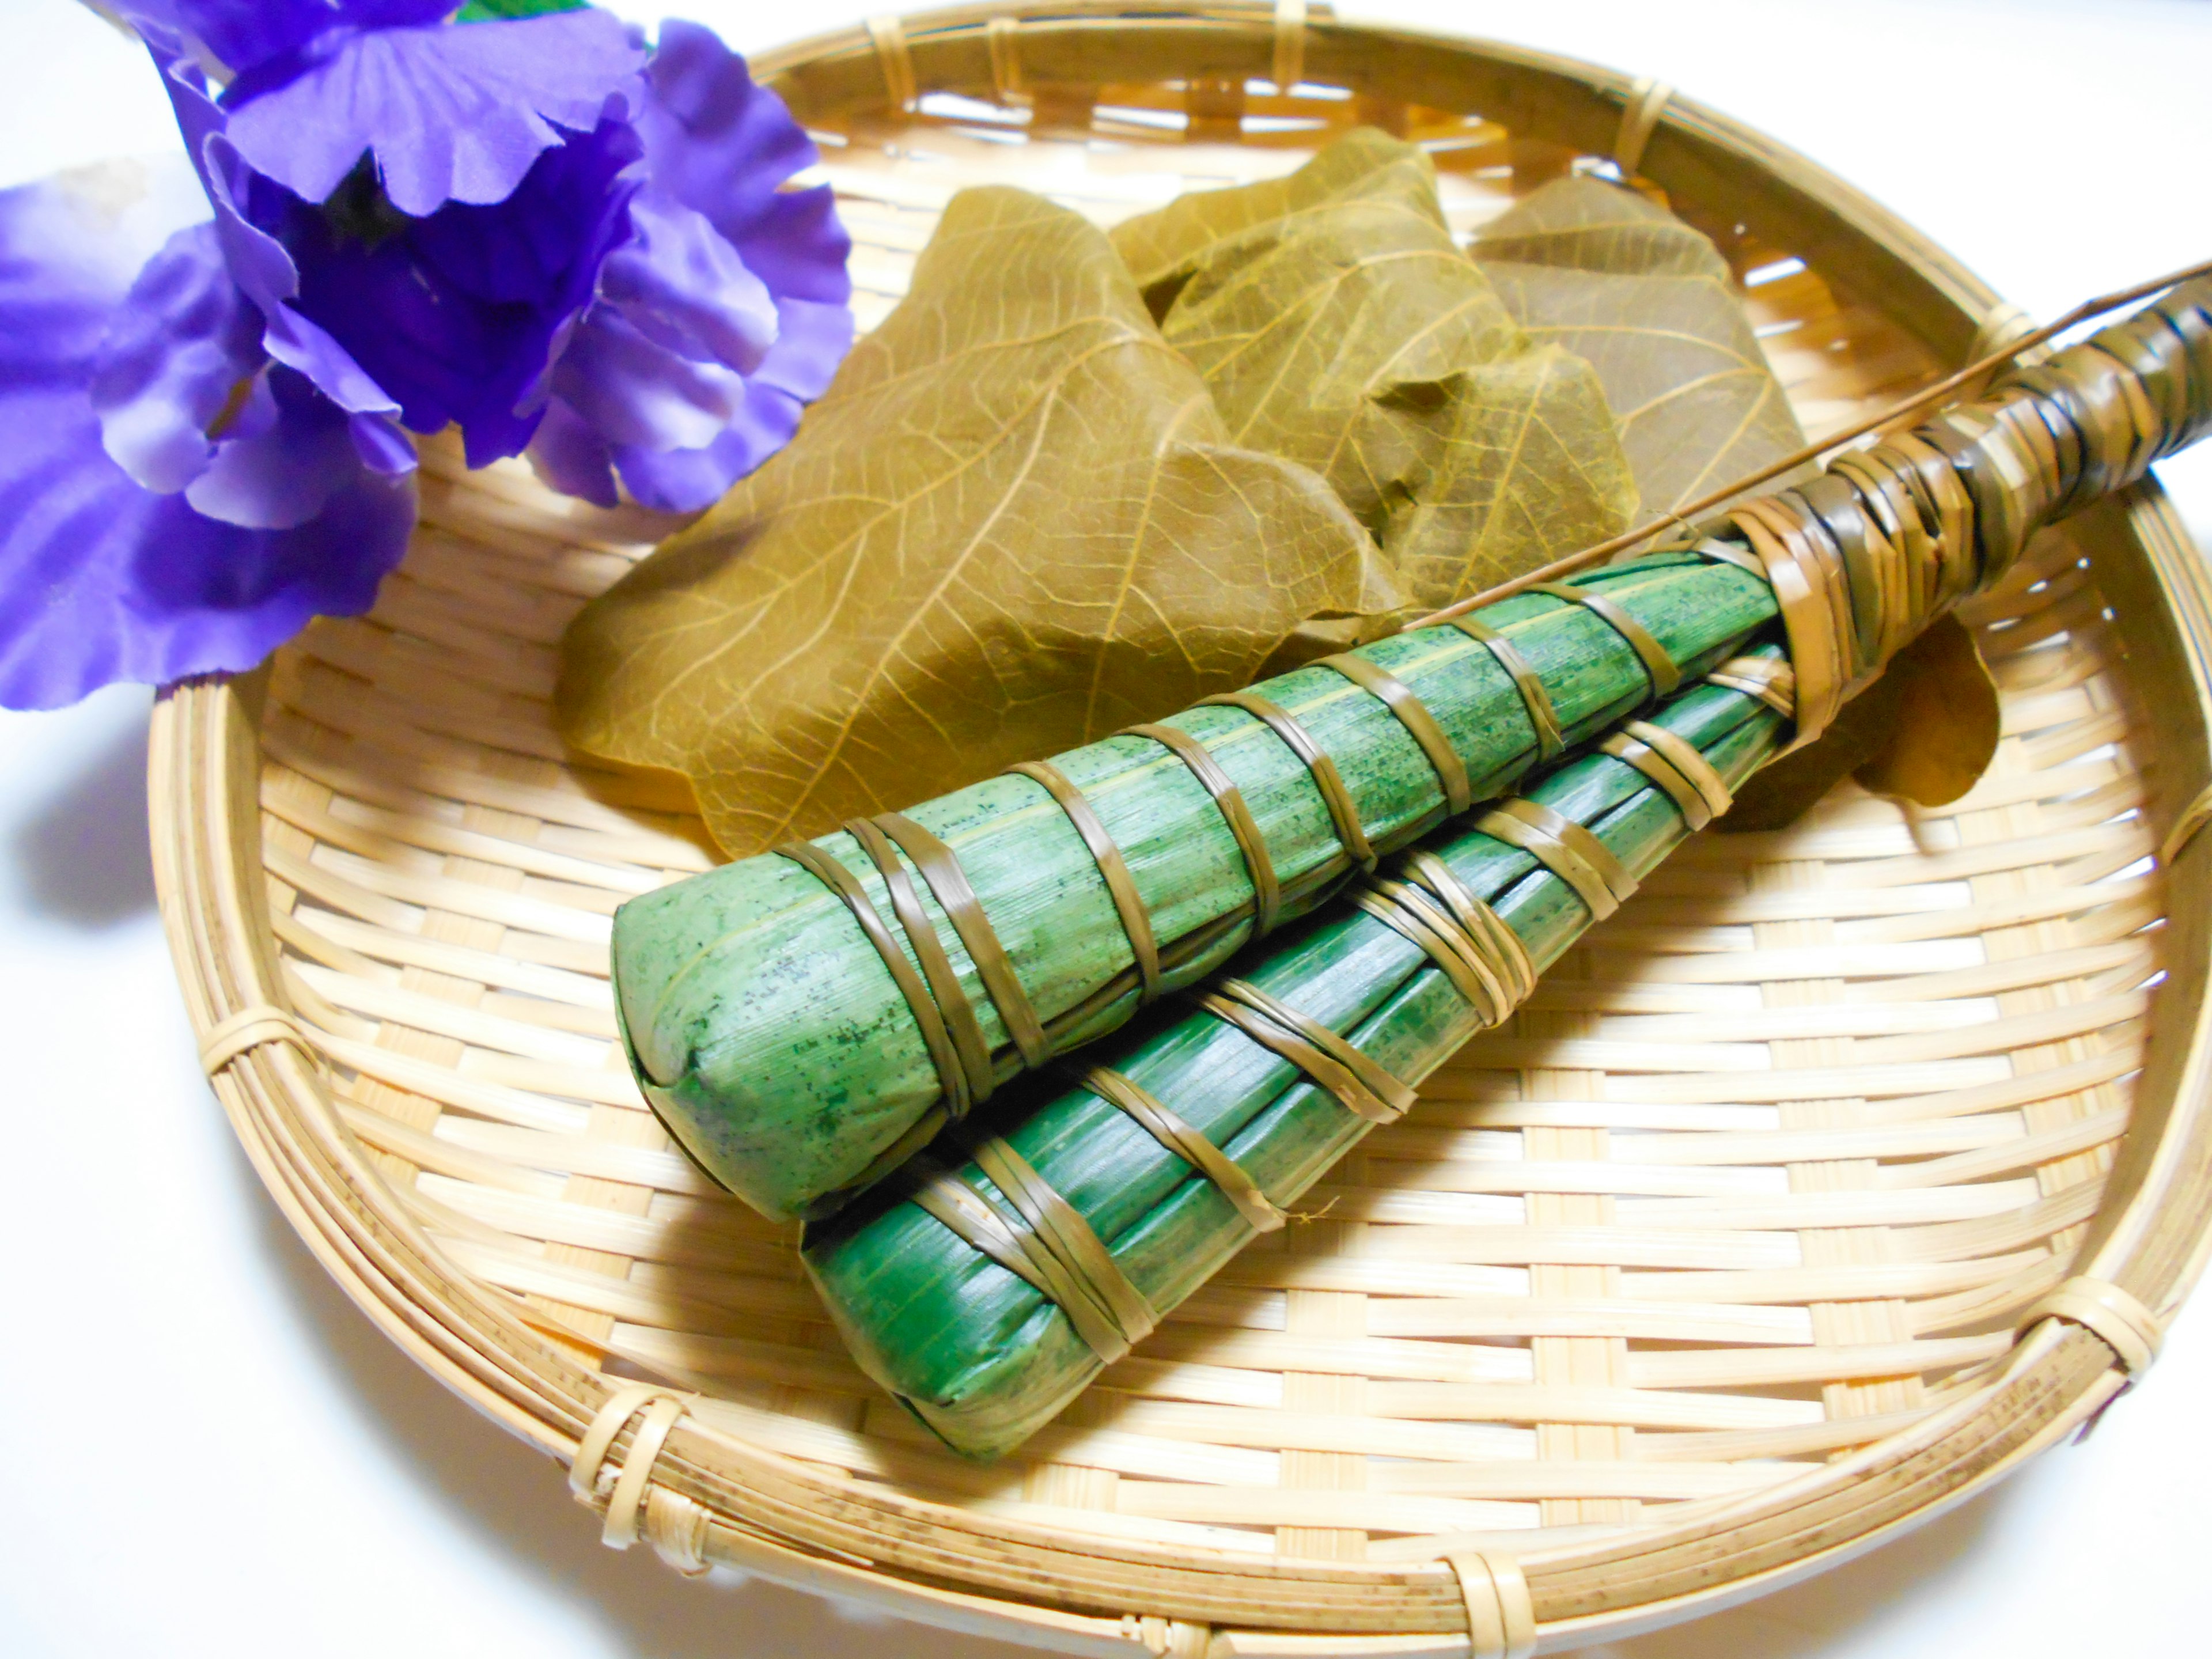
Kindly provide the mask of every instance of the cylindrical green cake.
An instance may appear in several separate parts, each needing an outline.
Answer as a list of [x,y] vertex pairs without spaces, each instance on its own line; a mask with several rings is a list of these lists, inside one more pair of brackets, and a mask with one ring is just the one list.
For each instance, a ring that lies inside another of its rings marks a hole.
[[1936,616],[2007,570],[2036,527],[2136,478],[2212,424],[2212,282],[2198,279],[1968,403],[1837,459],[1802,486],[1741,503],[1678,549],[1532,590],[1447,624],[1420,628],[966,790],[643,896],[618,913],[613,946],[618,1012],[641,1086],[672,1131],[715,1178],[771,1216],[820,1215],[917,1151],[944,1121],[985,1105],[999,1083],[1112,1031],[1152,997],[1194,982],[1277,925],[1307,912],[1354,870],[1500,792],[1540,761],[1608,732],[1780,617],[1799,741],[1810,738]]
[[[1095,1378],[1117,1346],[1144,1333],[1107,1319],[1103,1334],[1085,1337],[1077,1322],[1090,1310],[1072,1297],[1073,1313],[1024,1274],[1024,1257],[988,1255],[941,1219],[951,1182],[1020,1231],[1021,1206],[986,1171],[997,1150],[982,1142],[982,1160],[963,1164],[940,1144],[836,1217],[810,1225],[803,1259],[861,1366],[958,1450],[993,1456],[1019,1443]],[[1035,1097],[1019,1107],[986,1114],[975,1134],[998,1133],[1097,1237],[1140,1301],[1139,1327],[1183,1301],[1254,1235],[1254,1222],[1224,1188],[1093,1087]],[[1376,1124],[1223,1014],[1184,1004],[1085,1056],[1124,1078],[1218,1149],[1278,1207],[1291,1204]],[[1488,1021],[1426,950],[1376,914],[1341,903],[1243,967],[1242,981],[1336,1032],[1403,1085],[1416,1084]],[[1428,851],[1449,875],[1425,862],[1404,873],[1443,911],[1443,885],[1454,878],[1512,931],[1537,971],[1554,960],[1589,927],[1594,914],[1571,884],[1528,853],[1479,828],[1438,839]],[[1700,822],[1628,761],[1594,753],[1547,775],[1526,798],[1589,830],[1632,878],[1649,872]],[[1787,721],[1758,696],[1703,684],[1680,694],[1647,723],[1692,745],[1729,786],[1748,775],[1786,736]]]
[[[1160,723],[1196,739],[1238,799],[1231,809],[1186,759],[1153,735],[1118,735],[1053,759],[1108,844],[1103,861],[1066,808],[1036,776],[1012,772],[910,809],[904,816],[957,860],[950,882],[914,860],[916,841],[884,814],[877,848],[902,871],[921,926],[908,928],[877,861],[850,831],[812,843],[836,867],[775,854],[748,859],[629,902],[617,914],[612,945],[619,1014],[641,1086],[673,1133],[714,1177],[771,1217],[818,1213],[933,1133],[944,1108],[981,1101],[1028,1064],[1002,1003],[1026,1001],[1044,1038],[1029,1054],[1060,1054],[1116,1029],[1145,1001],[1134,933],[1150,933],[1162,993],[1198,980],[1253,939],[1260,884],[1234,819],[1241,809],[1273,881],[1273,921],[1286,921],[1310,908],[1355,869],[1356,845],[1305,757],[1248,708],[1217,703]],[[1542,592],[1513,598],[1469,619],[1496,644],[1451,625],[1411,630],[1347,654],[1418,701],[1407,715],[1338,667],[1314,665],[1254,687],[1331,759],[1358,835],[1376,854],[1401,846],[1469,803],[1495,797],[1546,754],[1589,738],[1650,703],[1655,687],[1705,671],[1776,615],[1768,586],[1746,568],[1680,552],[1606,569],[1582,585],[1593,604]],[[959,885],[970,888],[1015,986],[1011,997],[980,973],[970,933],[945,907]],[[872,939],[860,909],[830,885],[842,869],[883,933]],[[1119,855],[1135,912],[1117,902],[1104,870]],[[1445,765],[1413,733],[1425,710]],[[932,1047],[933,1003],[947,1028]],[[903,988],[885,943],[911,975]],[[943,952],[933,983],[924,952]],[[971,1010],[964,1054],[957,1021]]]
[[[872,1195],[811,1230],[803,1255],[843,1335],[863,1367],[956,1449],[991,1456],[1018,1444],[1152,1328],[1370,1128],[1413,1104],[1412,1087],[1477,1028],[1497,1023],[1584,927],[1601,918],[1786,739],[1817,735],[1839,705],[1955,599],[2002,576],[2035,529],[2118,487],[2212,427],[2212,282],[2198,281],[1970,403],[1835,462],[1823,477],[1734,510],[1712,550],[1755,551],[1772,585],[1786,648],[1765,646],[1534,784],[1526,795],[1411,854],[1399,879],[1366,879],[1332,913],[1244,960],[1241,975],[1197,994],[1198,1009],[1100,1046],[1078,1086],[957,1128]],[[1761,666],[1787,653],[1786,681]]]

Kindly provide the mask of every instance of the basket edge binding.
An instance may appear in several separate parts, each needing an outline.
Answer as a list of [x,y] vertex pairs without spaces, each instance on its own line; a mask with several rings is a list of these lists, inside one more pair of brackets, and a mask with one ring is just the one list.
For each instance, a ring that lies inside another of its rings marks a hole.
[[[583,1498],[599,1508],[606,1460],[620,1455],[626,1519],[682,1568],[718,1560],[975,1633],[1051,1640],[1098,1652],[1287,1651],[1274,1632],[1346,1635],[1336,1651],[1466,1652],[1474,1630],[1499,1655],[1657,1627],[1818,1571],[1961,1501],[2092,1416],[2124,1388],[2118,1347],[2079,1325],[2046,1322],[2021,1343],[1996,1381],[1905,1434],[1694,1522],[1613,1546],[1573,1546],[1524,1558],[1530,1627],[1471,1581],[1510,1582],[1504,1561],[1408,1568],[1200,1561],[1148,1547],[1063,1539],[1028,1523],[994,1522],[830,1479],[676,1413],[649,1434],[631,1411],[612,1426]],[[164,922],[217,1097],[279,1208],[355,1301],[410,1355],[511,1431],[568,1462],[626,1385],[583,1371],[453,1272],[349,1145],[313,1059],[297,1042],[273,956],[259,862],[257,675],[171,687],[155,707],[149,764],[151,829]],[[2212,1052],[2203,993],[2211,946],[2185,901],[2172,906],[2167,981],[2158,1006],[2190,1010],[2185,1030],[2158,1020],[2128,1138],[2081,1264],[2168,1315],[2204,1266],[2212,1231],[2183,1224],[2212,1201],[2212,1127],[2203,1107]],[[2191,779],[2161,778],[2172,809],[2203,781],[2212,699],[2212,590],[2180,525],[2154,486],[2142,486],[2125,510],[2142,555],[2121,548],[2106,574],[2135,591],[2118,618],[2131,654],[2191,684],[2198,716]],[[1743,163],[1772,171],[1778,153],[1848,213],[1940,269],[1962,342],[1987,291],[1878,208],[1769,142],[1682,100],[1669,105],[1647,152],[1662,180],[1684,123],[1698,121]],[[2170,873],[2177,895],[2201,890],[2212,872],[2202,836],[2183,846]],[[1272,51],[1267,10],[1210,13]],[[1544,58],[1549,74],[1581,73],[1593,90],[1627,78]],[[806,49],[806,44],[762,59],[764,78]],[[1048,8],[1045,18],[1097,16],[1104,7]],[[1418,36],[1425,46],[1477,55],[1472,46]],[[1079,1609],[1165,1609],[1119,1618]]]

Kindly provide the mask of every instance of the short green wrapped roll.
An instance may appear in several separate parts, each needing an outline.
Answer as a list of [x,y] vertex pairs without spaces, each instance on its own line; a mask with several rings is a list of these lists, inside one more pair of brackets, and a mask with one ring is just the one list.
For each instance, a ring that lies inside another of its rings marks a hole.
[[1111,1032],[1150,1000],[1199,980],[1258,935],[1312,908],[1356,870],[1510,786],[1534,763],[1603,732],[1722,659],[1777,613],[1760,576],[1704,552],[1678,552],[1610,568],[1570,588],[1517,595],[1459,623],[1412,630],[1255,686],[1261,703],[1222,700],[780,853],[745,860],[629,902],[616,916],[613,956],[618,1015],[640,1085],[672,1132],[715,1179],[774,1218],[825,1213],[1020,1073]]
[[[1695,828],[1727,805],[1727,792],[1774,752],[1790,727],[1771,697],[1710,682],[1683,691],[1626,736],[1548,775],[1520,801],[1416,853],[1398,879],[1373,880],[1241,965],[1241,977],[1166,1010],[1091,1053],[1085,1083],[951,1131],[975,1152],[967,1164],[942,1141],[867,1196],[808,1230],[803,1260],[860,1365],[951,1446],[978,1457],[1004,1454],[1050,1419],[1115,1357],[1214,1273],[1280,1209],[1294,1201],[1471,1035],[1504,1016],[1551,963]],[[1476,945],[1509,984],[1504,1006],[1437,938],[1472,899],[1512,936]],[[1757,649],[1731,678],[1756,679],[1747,664],[1783,660],[1771,644]]]

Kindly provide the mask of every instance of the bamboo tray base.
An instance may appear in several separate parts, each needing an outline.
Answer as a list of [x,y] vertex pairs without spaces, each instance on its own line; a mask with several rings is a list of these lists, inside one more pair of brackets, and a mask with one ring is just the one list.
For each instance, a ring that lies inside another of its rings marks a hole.
[[[981,1467],[945,1453],[850,1364],[799,1269],[792,1236],[709,1188],[644,1109],[614,1038],[605,943],[617,904],[710,862],[682,788],[568,756],[549,712],[559,633],[665,526],[556,498],[514,464],[471,475],[440,441],[425,445],[422,530],[370,617],[318,623],[255,677],[176,687],[156,709],[152,801],[162,904],[218,1093],[276,1199],[343,1285],[396,1340],[489,1415],[567,1460],[600,1419],[583,1495],[687,1571],[720,1560],[959,1627],[1086,1652],[1465,1654],[1477,1607],[1443,1555],[1505,1565],[1499,1607],[1534,1613],[1547,1650],[1647,1626],[1783,1583],[1939,1510],[2083,1421],[2124,1381],[2112,1345],[2075,1322],[2014,1326],[2075,1273],[2120,1282],[2163,1317],[2198,1270],[2203,1231],[2202,850],[2156,864],[2158,834],[2206,771],[2205,598],[2193,552],[2154,487],[2050,535],[1970,616],[2002,688],[2005,735],[1990,775],[1955,807],[1910,814],[1845,787],[1785,833],[1698,838],[1548,976],[1531,1005],[1432,1079],[1409,1122],[1374,1136],[1304,1205],[1310,1218],[1256,1243],[1014,1460]],[[826,166],[854,235],[864,326],[887,311],[950,191],[982,177],[1045,189],[1107,222],[1193,187],[1281,173],[1353,118],[1383,120],[1431,144],[1455,225],[1466,231],[1585,149],[1543,74],[1620,114],[1619,78],[1491,49],[1315,26],[1297,94],[1228,98],[1225,81],[1095,80],[1082,120],[1047,134],[1072,80],[1008,86],[1006,30],[952,15],[818,44],[768,64],[805,119],[842,138]],[[1708,229],[1748,279],[1756,321],[1807,428],[1829,429],[1939,372],[1995,305],[1968,278],[1839,185],[1705,112],[1675,110],[1645,165]],[[1030,12],[1020,45],[1152,58],[1170,46],[1280,67],[1280,20],[1232,9],[1086,36],[1088,12]],[[1414,51],[1522,92],[1527,126],[1380,96],[1374,76],[1443,74]],[[1735,169],[1697,159],[1693,128]]]

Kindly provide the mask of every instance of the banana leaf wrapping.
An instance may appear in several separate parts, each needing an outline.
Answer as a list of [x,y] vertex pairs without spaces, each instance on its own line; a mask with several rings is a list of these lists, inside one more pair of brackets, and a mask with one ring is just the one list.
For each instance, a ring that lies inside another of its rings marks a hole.
[[1198,994],[1198,1007],[1101,1046],[1076,1087],[950,1133],[875,1193],[808,1230],[803,1260],[861,1366],[956,1449],[988,1457],[1019,1444],[1298,1197],[1363,1135],[1412,1104],[1411,1089],[1472,1032],[1503,1019],[1541,971],[1787,742],[1815,735],[1843,701],[1947,605],[2008,569],[2033,529],[2116,487],[2212,426],[2212,283],[2200,283],[1909,434],[1846,457],[1803,488],[1745,504],[1710,530],[1736,550],[1756,551],[1774,582],[1786,647],[1761,644],[1468,827],[1447,830],[1389,878],[1363,879],[1343,904],[1240,963],[1241,975]]
[[[1504,812],[1533,805],[1558,846],[1580,847],[1576,878],[1598,878],[1589,894],[1506,836],[1507,822],[1441,837],[1397,873],[1356,890],[1373,910],[1342,903],[1278,942],[1213,993],[1102,1046],[1082,1085],[1025,1109],[951,1130],[975,1155],[955,1173],[943,1141],[834,1218],[810,1224],[803,1260],[861,1366],[957,1450],[993,1456],[1021,1443],[1294,1202],[1361,1138],[1410,1104],[1409,1088],[1525,995],[1540,973],[1655,866],[1786,737],[1785,717],[1759,695],[1702,684],[1636,726],[1647,750],[1702,757],[1672,768],[1688,791],[1681,802],[1629,761],[1596,753],[1553,772]],[[1437,940],[1470,904],[1487,933],[1491,984]],[[1340,1037],[1363,1062],[1347,1062],[1316,1027]],[[1750,659],[1780,662],[1769,645]]]
[[823,1213],[1019,1073],[1113,1031],[1146,1003],[1200,979],[1249,943],[1312,908],[1358,868],[1510,787],[1529,766],[1598,734],[1723,659],[1777,613],[1766,581],[1737,564],[1687,550],[1608,568],[1578,588],[1528,593],[1459,624],[1414,629],[1261,684],[1241,698],[1200,707],[803,845],[731,864],[629,902],[617,915],[612,948],[618,1012],[640,1085],[672,1132],[715,1179],[772,1218]]

